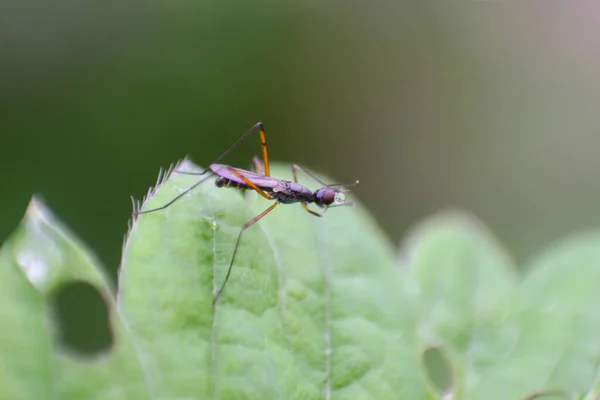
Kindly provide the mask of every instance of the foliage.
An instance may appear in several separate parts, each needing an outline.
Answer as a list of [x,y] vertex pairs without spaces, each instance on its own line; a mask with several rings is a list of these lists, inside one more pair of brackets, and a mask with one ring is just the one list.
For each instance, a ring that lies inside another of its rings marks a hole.
[[[132,224],[124,246],[118,291],[114,292],[95,256],[34,197],[20,226],[0,250],[0,314],[2,318],[0,377],[0,399],[208,399],[438,399],[450,391],[456,399],[522,399],[538,395],[548,398],[596,398],[599,392],[598,367],[600,344],[600,232],[582,233],[550,248],[530,263],[520,283],[516,267],[494,239],[473,217],[459,212],[444,212],[419,224],[403,243],[399,256],[362,206],[329,210],[323,218],[315,218],[296,206],[280,206],[244,234],[229,283],[215,307],[210,307],[213,297],[224,278],[240,227],[266,207],[264,199],[251,195],[243,197],[206,182],[164,211],[139,216]],[[85,356],[60,341],[61,331],[55,305],[62,289],[73,282],[86,282],[100,293],[108,310],[112,344],[98,353]],[[163,204],[199,179],[191,175],[174,174],[151,193],[143,206],[146,210]],[[275,165],[274,176],[292,175],[288,166]],[[197,168],[188,162],[179,167],[188,170]]]

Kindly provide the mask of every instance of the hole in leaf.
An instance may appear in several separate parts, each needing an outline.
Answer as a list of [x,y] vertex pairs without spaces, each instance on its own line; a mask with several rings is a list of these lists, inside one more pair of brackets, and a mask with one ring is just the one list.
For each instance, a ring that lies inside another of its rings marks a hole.
[[430,347],[425,350],[422,356],[423,363],[429,380],[439,394],[445,394],[450,393],[453,387],[453,375],[450,364],[444,354],[440,347]]
[[99,353],[108,351],[113,345],[113,336],[110,327],[109,314],[106,302],[95,287],[87,283],[78,281],[68,283],[59,288],[52,296],[51,301],[58,337],[59,344],[65,348],[85,356],[93,356]]

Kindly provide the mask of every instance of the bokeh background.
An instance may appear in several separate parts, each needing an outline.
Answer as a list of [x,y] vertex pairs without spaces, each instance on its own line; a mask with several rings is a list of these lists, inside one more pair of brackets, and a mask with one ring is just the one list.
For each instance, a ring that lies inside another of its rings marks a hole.
[[[141,197],[155,181],[158,169],[186,155],[205,166],[256,121],[265,121],[272,159],[300,163],[345,181],[361,180],[355,192],[396,243],[412,224],[443,207],[460,207],[472,211],[488,225],[520,262],[567,232],[600,225],[600,3],[592,0],[577,1],[335,1],[211,1],[63,0],[55,2],[8,0],[0,4],[0,240],[4,240],[18,223],[33,192],[42,195],[56,213],[95,250],[114,278],[131,208],[129,196]],[[260,146],[256,137],[228,157],[229,164],[246,167]]]

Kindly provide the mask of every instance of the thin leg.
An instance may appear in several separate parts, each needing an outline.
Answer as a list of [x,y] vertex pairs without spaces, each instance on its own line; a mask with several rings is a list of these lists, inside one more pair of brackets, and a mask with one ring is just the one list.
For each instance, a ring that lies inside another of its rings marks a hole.
[[214,307],[218,299],[225,287],[229,279],[232,268],[239,245],[242,235],[244,231],[253,225],[270,212],[280,203],[276,202],[273,204],[264,211],[246,223],[241,229],[237,239],[236,243],[227,273],[224,281],[218,291],[212,303],[212,307]]
[[270,177],[270,168],[268,154],[267,143],[266,134],[263,127],[262,122],[260,125],[260,135],[262,150],[263,158],[264,170],[264,174],[268,177]]
[[302,208],[305,210],[309,213],[317,217],[322,217],[323,215],[314,211],[310,210],[307,204],[303,203],[301,203]]
[[162,206],[153,209],[140,211],[135,212],[134,215],[139,215],[153,212],[165,209],[178,200],[190,192],[202,183],[203,183],[206,178],[203,178],[191,186]]
[[358,185],[359,184],[359,180],[356,180],[356,181],[349,183],[337,183],[327,185],[330,187],[340,186],[346,188],[347,188]]
[[264,191],[240,172],[234,168],[230,168],[229,171],[243,180],[246,185],[260,194],[260,195],[269,200],[272,198]]
[[336,204],[328,206],[327,208],[347,207],[353,207],[357,204],[353,202],[346,202],[342,204]]
[[[265,163],[265,170],[268,177],[269,170],[266,137],[262,122],[259,122],[248,130],[235,142],[216,159],[212,164],[218,163],[228,154],[234,149],[251,133],[259,128],[262,147],[263,156]],[[164,205],[154,209],[140,211],[134,214],[135,215],[150,213],[156,211],[162,210],[168,207],[188,193],[204,181],[204,178],[187,189],[182,193]],[[192,172],[175,170],[173,172],[191,175],[203,175],[210,171],[210,166],[199,172]]]
[[[261,142],[265,174],[268,178],[270,176],[270,172],[268,154],[266,135],[262,122],[259,122],[256,124],[247,131],[212,163],[213,164],[217,164],[228,154],[234,149],[251,133],[257,129],[259,129],[260,138]],[[204,170],[199,172],[193,172],[175,170],[174,172],[191,175],[202,175],[209,171],[211,167],[209,167]]]
[[[295,184],[296,183],[298,183],[298,179],[297,172],[298,170],[302,170],[301,167],[300,167],[295,164],[292,165],[292,171]],[[302,208],[309,213],[313,215],[318,217],[322,217],[322,214],[313,211],[309,209],[308,205],[305,203],[301,203]]]
[[343,183],[327,184],[319,179],[315,176],[302,167],[296,164],[293,164],[292,167],[294,177],[296,182],[297,182],[297,171],[301,171],[302,172],[317,182],[324,186],[330,187],[339,186],[346,187],[344,188],[351,187],[356,185],[360,182],[357,179],[355,182],[349,183]]
[[302,167],[296,164],[292,164],[292,170],[295,182],[298,183],[297,172],[297,171],[301,171],[302,172],[317,182],[324,186],[330,186],[306,170]]
[[174,173],[176,173],[184,175],[202,175],[206,173],[207,172],[206,169],[200,172],[185,171],[177,170],[173,170]]

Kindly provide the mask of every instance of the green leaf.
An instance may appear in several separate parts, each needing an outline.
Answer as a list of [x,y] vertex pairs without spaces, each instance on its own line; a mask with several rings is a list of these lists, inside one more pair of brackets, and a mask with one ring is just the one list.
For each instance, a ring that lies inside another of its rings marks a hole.
[[[114,306],[111,289],[97,262],[60,222],[51,213],[40,200],[33,199],[21,224],[0,250],[0,316],[2,323],[0,335],[0,399],[118,399],[149,398],[144,375],[137,356]],[[95,287],[105,299],[113,332],[113,345],[110,351],[92,358],[84,358],[59,344],[60,331],[57,325],[53,305],[53,298],[60,289],[71,282],[85,282]]]
[[472,216],[455,211],[441,213],[419,224],[407,238],[400,254],[400,262],[405,264],[408,274],[414,279],[415,285],[411,291],[418,295],[421,320],[430,322],[432,331],[438,332],[446,339],[452,341],[452,345],[461,351],[466,350],[477,339],[473,337],[477,317],[486,313],[513,293],[517,283],[516,267],[507,255],[482,225]]
[[[593,400],[600,395],[600,232],[578,235],[553,246],[532,262],[524,280],[519,284],[514,264],[484,227],[471,216],[460,212],[444,212],[419,224],[404,242],[397,265],[391,245],[362,207],[332,209],[322,218],[315,218],[297,206],[281,205],[244,233],[228,286],[213,309],[211,303],[226,273],[241,226],[271,204],[255,194],[218,189],[210,179],[163,211],[140,216],[132,224],[124,248],[117,301],[96,259],[37,199],[33,199],[20,226],[0,250],[0,399],[17,399],[393,399],[424,400],[438,398],[510,400],[541,398]],[[108,312],[113,344],[100,354],[85,356],[61,342],[61,324],[56,304],[62,290],[75,282],[86,282],[101,294]],[[197,176],[174,174],[151,193],[144,209],[163,205],[198,180]],[[273,176],[292,176],[288,166],[274,165]],[[179,168],[198,171],[189,161]]]
[[[142,346],[153,392],[160,397],[181,398],[290,399],[421,399],[430,398],[420,371],[419,349],[415,333],[413,307],[404,294],[395,267],[392,247],[361,207],[332,209],[322,218],[315,218],[296,205],[281,205],[244,233],[228,285],[214,308],[210,306],[214,295],[225,276],[240,227],[271,204],[251,195],[245,199],[233,190],[217,189],[212,182],[206,182],[167,209],[140,216],[133,226],[126,245],[120,278],[119,305],[138,343]],[[175,174],[152,194],[144,209],[159,207],[196,181],[199,177]],[[272,169],[274,177],[292,176],[290,168],[275,164]],[[188,161],[178,169],[198,170]]]
[[503,388],[503,393],[514,398],[541,390],[559,390],[570,395],[581,394],[591,391],[594,399],[600,394],[598,380],[600,352],[600,232],[592,232],[574,236],[548,249],[533,261],[526,269],[528,273],[511,302],[506,307],[508,318],[503,322],[517,332],[511,345],[503,353],[498,353],[494,364],[473,388],[473,393],[481,398],[487,393],[488,398],[506,398],[498,395],[489,396],[490,390]]
[[425,346],[438,347],[447,355],[453,375],[451,391],[456,398],[504,400],[532,398],[536,394],[542,398],[566,399],[589,392],[590,399],[598,395],[598,363],[600,352],[600,234],[593,233],[572,238],[551,248],[535,260],[527,270],[531,272],[519,286],[516,282],[513,263],[483,227],[472,217],[462,213],[451,212],[438,215],[421,224],[406,242],[400,258],[410,291],[419,306],[419,335]]
[[456,211],[447,211],[434,216],[420,223],[408,236],[401,250],[399,261],[405,273],[407,285],[419,307],[419,334],[423,347],[439,347],[450,360],[453,376],[449,379],[453,385],[450,389],[460,398],[468,391],[469,382],[474,380],[481,366],[493,361],[493,355],[487,354],[496,346],[502,347],[507,340],[502,336],[511,334],[489,324],[488,320],[496,311],[498,305],[510,298],[516,286],[516,269],[511,260],[482,225],[470,215]]

